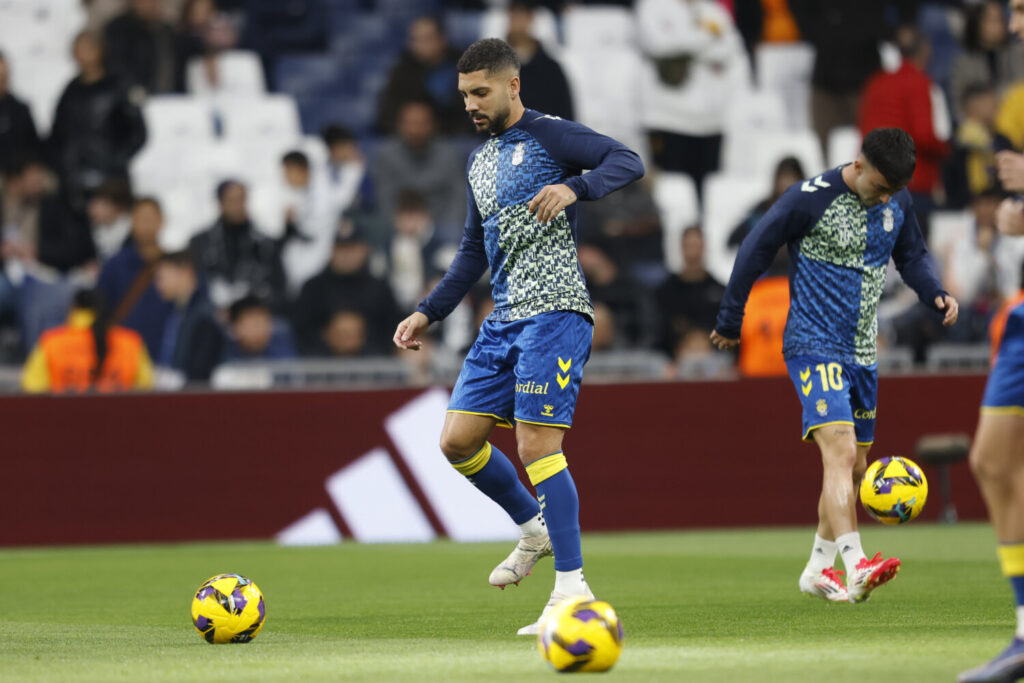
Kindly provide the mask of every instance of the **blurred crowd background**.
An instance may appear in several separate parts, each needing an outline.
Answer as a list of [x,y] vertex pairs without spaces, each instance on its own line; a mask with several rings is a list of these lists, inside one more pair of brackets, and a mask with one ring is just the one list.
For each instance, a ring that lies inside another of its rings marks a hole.
[[[579,206],[579,255],[597,311],[590,379],[699,379],[786,374],[779,351],[789,297],[784,253],[752,293],[739,354],[717,353],[707,341],[738,245],[785,187],[855,158],[863,132],[879,126],[902,126],[916,141],[919,164],[909,188],[944,286],[961,301],[961,323],[946,330],[892,271],[880,311],[881,372],[975,370],[987,368],[989,327],[1000,307],[1021,294],[1024,244],[998,236],[993,217],[1003,195],[995,171],[995,151],[1024,148],[1024,46],[1007,34],[1005,3],[859,0],[638,0],[634,3],[398,0],[0,0],[0,213],[3,229],[0,286],[0,389],[42,391],[175,387],[208,382],[219,388],[451,382],[492,301],[483,280],[449,319],[434,327],[424,352],[397,354],[390,341],[394,328],[441,276],[456,251],[466,213],[466,156],[479,142],[462,107],[455,65],[461,50],[480,37],[505,37],[522,59],[522,96],[527,107],[578,121],[633,146],[649,165],[647,178],[603,200]],[[106,364],[90,371],[93,347]]]

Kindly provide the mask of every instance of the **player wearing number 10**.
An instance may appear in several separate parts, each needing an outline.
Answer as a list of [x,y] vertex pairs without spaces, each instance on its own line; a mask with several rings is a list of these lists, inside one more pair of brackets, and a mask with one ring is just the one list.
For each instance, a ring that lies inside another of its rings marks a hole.
[[[956,322],[959,304],[942,289],[934,273],[906,188],[915,168],[915,145],[907,133],[897,128],[876,129],[866,136],[856,161],[790,187],[742,243],[711,338],[721,350],[737,345],[745,304],[754,281],[765,271],[782,245],[789,245],[791,306],[784,336],[783,353],[803,409],[802,437],[820,447],[824,473],[818,508],[819,523],[810,559],[799,580],[800,591],[829,600],[860,602],[896,575],[901,563],[897,558],[865,557],[857,528],[854,493],[867,466],[867,455],[873,441],[877,404],[877,308],[891,256],[904,280],[926,304],[944,313],[944,325]],[[849,575],[846,584],[833,566],[838,551]]]

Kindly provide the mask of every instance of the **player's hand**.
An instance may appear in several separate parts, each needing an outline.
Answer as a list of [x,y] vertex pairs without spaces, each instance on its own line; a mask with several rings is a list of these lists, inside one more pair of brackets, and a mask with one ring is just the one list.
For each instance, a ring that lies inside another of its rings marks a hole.
[[951,326],[957,322],[959,309],[957,300],[953,297],[949,295],[937,296],[934,302],[938,309],[945,311],[945,314],[942,325],[946,326]]
[[404,350],[411,350],[416,351],[420,350],[422,343],[418,338],[429,326],[430,322],[424,314],[418,311],[412,314],[398,324],[393,340],[397,347]]
[[733,339],[727,338],[719,334],[716,330],[711,333],[710,337],[711,343],[720,350],[729,350],[739,345],[740,341],[739,339]]
[[999,231],[1006,235],[1024,235],[1024,202],[1019,199],[1007,198],[1002,201],[997,211],[996,224]]
[[1004,188],[1008,191],[1013,192],[1024,192],[1024,155],[1011,151],[1001,151],[996,154],[996,160],[999,179]]
[[573,190],[564,184],[544,186],[531,200],[528,205],[528,210],[532,213],[536,213],[537,220],[541,223],[546,223],[555,218],[563,209],[577,201],[578,197]]

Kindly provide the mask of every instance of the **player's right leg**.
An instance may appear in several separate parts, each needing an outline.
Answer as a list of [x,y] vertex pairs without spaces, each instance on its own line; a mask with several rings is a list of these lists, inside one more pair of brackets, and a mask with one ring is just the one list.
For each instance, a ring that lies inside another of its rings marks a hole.
[[1003,573],[1010,582],[1015,596],[1017,620],[1016,631],[1009,647],[988,663],[961,674],[958,680],[962,683],[973,683],[1015,681],[1024,677],[1024,406],[1019,413],[1010,410],[988,409],[983,408],[970,457],[971,466],[984,497],[999,544],[998,553]]

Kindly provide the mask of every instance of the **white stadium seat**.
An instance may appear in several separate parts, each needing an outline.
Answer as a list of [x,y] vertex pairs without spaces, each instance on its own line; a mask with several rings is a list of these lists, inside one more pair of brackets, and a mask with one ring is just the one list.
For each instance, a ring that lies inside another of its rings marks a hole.
[[646,147],[640,120],[642,58],[635,50],[624,48],[609,48],[602,51],[565,49],[561,60],[572,90],[577,120],[603,134],[610,135],[642,154]]
[[724,283],[729,277],[735,255],[725,246],[732,231],[758,203],[767,197],[771,189],[771,176],[740,176],[716,173],[705,179],[703,198],[704,210],[705,259],[709,272]]
[[764,139],[786,134],[786,122],[785,103],[778,93],[760,90],[735,93],[726,114],[722,155],[722,162],[724,171],[734,173],[748,173],[757,171],[755,156],[753,152]]
[[208,105],[192,97],[179,95],[159,95],[148,98],[142,108],[147,128],[147,143],[156,146],[204,146],[212,144],[214,140],[213,115]]
[[261,97],[247,98],[219,98],[215,103],[223,125],[223,135],[227,141],[245,144],[254,144],[297,145],[302,135],[298,109],[295,101],[291,96],[274,94]]
[[636,38],[636,24],[634,14],[626,8],[609,6],[573,6],[566,9],[563,15],[566,48],[573,49],[601,50],[608,49],[635,48]]
[[657,206],[662,225],[663,239],[663,247],[666,268],[671,272],[677,272],[682,268],[681,237],[685,228],[699,223],[700,217],[696,188],[691,177],[683,173],[659,172],[654,176],[652,192],[653,200]]
[[826,170],[819,139],[812,131],[794,131],[760,136],[755,140],[749,152],[751,161],[751,165],[747,170],[759,176],[771,179],[779,161],[788,156],[796,157],[800,162],[807,176],[815,176]]
[[67,85],[76,74],[76,68],[69,56],[39,56],[32,58],[23,58],[13,54],[9,59],[11,75],[11,89],[14,94],[24,99],[29,106],[39,133],[44,136],[49,132],[59,99]]
[[[556,55],[560,50],[561,45],[559,38],[557,20],[554,14],[550,9],[543,7],[537,7],[534,11],[533,23],[531,29],[531,35],[544,45],[549,52]],[[484,12],[480,27],[480,38],[507,38],[508,24],[508,13],[506,8],[493,7]]]
[[801,130],[811,127],[810,105],[811,83],[815,51],[808,43],[760,43],[756,49],[755,58],[758,83],[760,89],[777,93],[783,97],[786,106],[787,126],[792,130]]
[[188,92],[200,96],[258,96],[266,93],[266,85],[261,61],[255,52],[240,50],[230,50],[218,54],[215,59],[216,85],[210,81],[206,60],[202,58],[193,58],[187,66],[186,81]]
[[847,163],[855,159],[859,153],[862,139],[859,129],[853,126],[836,127],[830,131],[827,142],[827,165],[831,168]]

